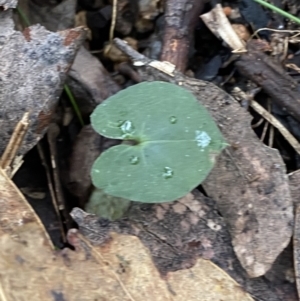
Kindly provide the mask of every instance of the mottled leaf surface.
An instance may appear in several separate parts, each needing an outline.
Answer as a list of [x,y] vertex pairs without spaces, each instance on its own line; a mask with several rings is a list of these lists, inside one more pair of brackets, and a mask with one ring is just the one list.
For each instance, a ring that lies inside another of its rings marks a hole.
[[0,11],[0,55],[1,59],[0,66],[0,132],[1,139],[0,144],[0,155],[2,154],[7,144],[16,125],[27,111],[29,112],[30,126],[23,143],[19,151],[19,155],[23,155],[34,146],[46,131],[62,90],[66,74],[84,37],[84,28],[71,29],[57,33],[50,32],[40,25],[35,25],[25,29],[23,33],[14,30],[14,24],[12,18],[12,10],[6,11]]

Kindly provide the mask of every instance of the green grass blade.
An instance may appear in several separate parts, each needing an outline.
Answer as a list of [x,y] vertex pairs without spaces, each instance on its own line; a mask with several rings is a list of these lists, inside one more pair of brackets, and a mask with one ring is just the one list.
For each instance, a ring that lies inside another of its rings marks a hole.
[[26,26],[30,26],[31,25],[29,20],[25,14],[23,13],[22,8],[21,10],[18,6],[16,9],[21,18],[26,25]]
[[68,85],[65,84],[64,87],[64,89],[73,107],[73,109],[78,118],[81,125],[84,126],[84,122],[79,108],[73,95],[71,91],[68,86]]
[[283,16],[298,24],[300,24],[300,19],[288,13],[273,5],[265,1],[261,0],[254,0],[254,1],[267,8],[274,11],[274,12],[278,13]]

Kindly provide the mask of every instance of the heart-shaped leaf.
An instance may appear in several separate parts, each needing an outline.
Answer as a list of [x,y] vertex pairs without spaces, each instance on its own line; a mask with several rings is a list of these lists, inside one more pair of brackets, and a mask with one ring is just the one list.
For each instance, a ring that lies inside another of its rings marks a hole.
[[174,200],[185,195],[201,183],[213,167],[216,155],[224,148],[226,144],[217,126],[208,112],[189,91],[176,85],[164,82],[145,82],[130,87],[112,96],[97,107],[91,117],[91,122],[94,129],[102,135],[111,138],[124,140],[121,145],[115,146],[102,153],[93,165],[91,174],[94,185],[111,195],[145,203],[154,203],[170,201]]

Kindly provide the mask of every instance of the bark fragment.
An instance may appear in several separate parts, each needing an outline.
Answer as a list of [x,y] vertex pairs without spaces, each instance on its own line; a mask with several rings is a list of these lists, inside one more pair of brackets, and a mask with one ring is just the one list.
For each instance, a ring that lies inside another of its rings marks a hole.
[[191,33],[194,28],[205,3],[205,0],[167,0],[165,3],[165,15],[164,13],[165,25],[161,58],[160,56],[161,61],[167,61],[175,65],[179,71],[184,72],[187,66],[189,48],[191,43]]
[[260,49],[259,42],[252,41],[247,44],[248,53],[243,54],[235,64],[241,74],[254,82],[263,89],[282,110],[288,113],[300,122],[300,95],[298,85],[291,76],[289,76],[281,66],[276,63]]

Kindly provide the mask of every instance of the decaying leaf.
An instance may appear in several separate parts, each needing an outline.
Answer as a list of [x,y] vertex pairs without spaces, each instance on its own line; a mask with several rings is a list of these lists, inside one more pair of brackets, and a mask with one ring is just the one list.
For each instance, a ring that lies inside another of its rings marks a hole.
[[40,24],[45,27],[49,30],[54,32],[63,30],[74,27],[75,23],[76,1],[72,0],[67,0],[59,1],[54,5],[50,6],[47,2],[45,6],[44,0],[40,1],[28,1],[28,16],[32,24]]
[[290,194],[285,165],[278,151],[265,146],[260,142],[250,126],[251,119],[249,114],[231,97],[213,84],[186,77],[176,71],[169,73],[163,72],[163,67],[160,63],[160,69],[156,69],[154,62],[133,50],[119,39],[115,39],[115,44],[128,55],[138,67],[142,80],[163,80],[175,83],[193,92],[198,99],[209,111],[219,126],[226,140],[231,146],[220,155],[214,168],[203,185],[208,195],[216,201],[219,209],[226,221],[232,237],[232,242],[236,253],[242,265],[251,277],[257,277],[265,274],[280,253],[288,244],[292,235],[293,221],[293,206]]
[[23,155],[35,145],[44,134],[52,117],[54,111],[60,94],[62,90],[66,74],[75,56],[76,52],[84,37],[84,28],[78,28],[72,29],[57,33],[51,33],[39,25],[32,26],[28,28],[22,33],[14,30],[14,24],[11,17],[12,10],[0,11],[0,26],[1,30],[0,35],[1,44],[0,49],[1,62],[0,85],[0,133],[1,137],[0,146],[0,154],[2,154],[18,121],[22,118],[25,112],[29,112],[30,125],[22,145],[19,151],[19,155]]
[[34,214],[19,191],[9,178],[0,169],[0,198],[1,202],[0,225],[0,274],[1,296],[7,300],[31,300],[35,301],[56,299],[67,300],[118,300],[122,301],[131,300],[163,300],[201,300],[213,301],[217,299],[228,300],[253,300],[250,296],[242,290],[240,286],[224,272],[209,261],[199,258],[194,266],[186,270],[171,272],[163,278],[152,261],[150,252],[137,237],[122,234],[110,233],[111,239],[100,246],[93,246],[74,229],[70,230],[68,235],[70,243],[74,245],[75,251],[68,249],[60,251],[54,251],[49,238],[39,220]]
[[41,233],[32,222],[18,231],[18,239],[14,239],[7,234],[0,237],[0,242],[3,247],[0,251],[0,269],[2,294],[8,300],[52,300],[58,297],[62,300],[78,300],[82,301],[97,300],[114,300],[125,301],[144,300],[163,301],[200,300],[213,301],[217,300],[232,301],[254,300],[246,293],[225,273],[209,261],[200,258],[193,268],[168,274],[167,279],[162,279],[151,259],[149,252],[137,237],[112,233],[112,240],[102,247],[93,247],[83,239],[80,235],[76,236],[71,232],[71,242],[75,243],[76,251],[66,249],[59,253],[55,253],[45,246]]
[[4,171],[0,168],[0,236],[7,234],[11,236],[11,237],[15,237],[20,228],[29,224],[34,223],[36,227],[44,231],[45,243],[47,242],[47,246],[51,249],[52,244],[49,237],[42,224],[40,220],[35,213],[31,207],[27,202],[22,194],[15,185],[8,177]]
[[157,204],[147,204],[133,203],[124,218],[113,222],[85,212],[78,208],[74,208],[70,214],[79,226],[80,232],[95,244],[102,244],[109,241],[111,232],[134,235],[138,237],[150,251],[154,262],[162,277],[168,277],[168,273],[193,267],[199,258],[208,259],[228,273],[239,285],[252,295],[262,301],[281,301],[279,294],[282,289],[274,289],[264,277],[250,278],[241,266],[234,253],[230,237],[223,218],[219,215],[215,202],[211,199],[204,196],[196,190],[177,201],[169,203]]
[[298,170],[288,175],[289,176],[290,186],[291,195],[294,202],[295,210],[295,222],[293,240],[293,248],[295,276],[298,293],[299,297],[300,295],[300,194],[299,190],[300,176],[300,171]]

